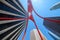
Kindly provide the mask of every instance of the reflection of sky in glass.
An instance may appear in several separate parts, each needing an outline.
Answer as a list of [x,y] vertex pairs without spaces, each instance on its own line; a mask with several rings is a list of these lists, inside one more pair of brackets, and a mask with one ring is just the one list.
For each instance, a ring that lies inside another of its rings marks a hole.
[[[60,0],[32,0],[32,5],[33,3],[34,8],[38,13],[40,15],[44,17],[49,17],[60,16],[60,9],[54,10],[52,11],[50,10],[51,6],[57,2],[59,2]],[[43,22],[44,21],[33,13],[35,12],[32,12],[32,13],[37,24],[39,28],[42,32],[47,38],[49,40],[53,40],[53,38],[48,34],[48,30],[44,27]],[[35,27],[32,21],[29,20],[27,32],[25,40],[30,40],[30,31],[35,28]],[[27,0],[20,0],[20,1],[26,10],[27,10]],[[19,36],[18,40],[21,40],[22,36],[23,32],[21,35],[21,36]]]

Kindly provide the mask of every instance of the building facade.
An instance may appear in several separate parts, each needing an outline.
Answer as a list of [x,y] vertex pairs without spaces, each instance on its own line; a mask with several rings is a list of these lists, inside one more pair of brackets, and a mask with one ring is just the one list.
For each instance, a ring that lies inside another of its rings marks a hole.
[[[54,37],[54,40],[60,40],[60,23],[51,22],[51,21],[44,20],[44,24],[43,22],[44,26],[50,31],[48,33],[50,34],[53,39]],[[52,10],[60,9],[60,2],[56,3],[49,9]],[[58,17],[46,17],[49,19],[56,20],[60,20],[60,16],[56,16]]]
[[[0,0],[0,40],[17,40],[17,39],[22,32],[26,25],[26,21],[27,20],[23,19],[27,17],[27,12],[26,11],[21,4],[19,0]],[[22,19],[21,20],[21,18],[22,18]]]
[[[32,31],[31,29],[30,36],[30,40],[42,40],[39,35],[37,31],[37,29],[33,29]],[[46,38],[40,30],[40,32],[43,38],[43,40],[48,40]]]

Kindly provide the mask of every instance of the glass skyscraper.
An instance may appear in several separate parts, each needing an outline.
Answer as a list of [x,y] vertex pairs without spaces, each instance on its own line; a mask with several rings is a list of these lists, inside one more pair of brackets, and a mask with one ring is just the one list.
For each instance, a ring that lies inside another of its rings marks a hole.
[[[9,39],[13,40],[16,39],[14,40],[18,40],[17,39],[23,30],[26,26],[26,20],[23,19],[26,18],[28,14],[27,13],[21,4],[19,0],[0,0],[0,40],[11,40]],[[22,19],[21,20],[21,18],[22,18]]]

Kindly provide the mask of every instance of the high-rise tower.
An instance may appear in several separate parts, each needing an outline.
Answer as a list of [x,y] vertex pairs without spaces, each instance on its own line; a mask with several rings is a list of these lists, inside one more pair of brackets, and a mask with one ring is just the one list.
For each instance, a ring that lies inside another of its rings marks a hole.
[[[21,33],[22,32],[26,25],[26,20],[23,18],[26,18],[28,14],[27,13],[21,4],[19,0],[0,0],[0,40],[15,40],[13,39],[17,40],[18,37]],[[26,14],[27,14],[27,15],[26,16]]]
[[[60,40],[60,23],[57,23],[46,20],[44,20],[44,23],[45,27],[49,30],[49,34],[56,40]],[[60,7],[60,2],[57,3],[50,8],[50,10],[52,10],[59,9]],[[56,20],[60,20],[60,16],[56,17],[46,17],[49,19]]]

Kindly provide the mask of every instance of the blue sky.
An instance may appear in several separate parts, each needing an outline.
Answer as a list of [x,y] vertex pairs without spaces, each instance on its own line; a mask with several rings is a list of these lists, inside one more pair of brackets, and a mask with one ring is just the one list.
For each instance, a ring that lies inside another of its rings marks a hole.
[[[51,11],[50,9],[52,5],[60,1],[60,0],[32,0],[32,3],[34,8],[38,14],[44,17],[51,17],[60,16],[60,9],[55,10]],[[36,14],[35,15],[33,11],[32,13],[37,25],[38,25],[39,28],[46,37],[48,40],[54,40],[48,33],[48,28],[47,30],[43,24],[43,19],[39,18]],[[27,32],[25,40],[30,40],[30,31],[33,29],[35,29],[35,27],[34,23],[30,20],[29,19]],[[20,0],[21,3],[27,12],[27,0]],[[21,40],[22,39],[23,31],[22,33],[19,37],[18,40]]]

